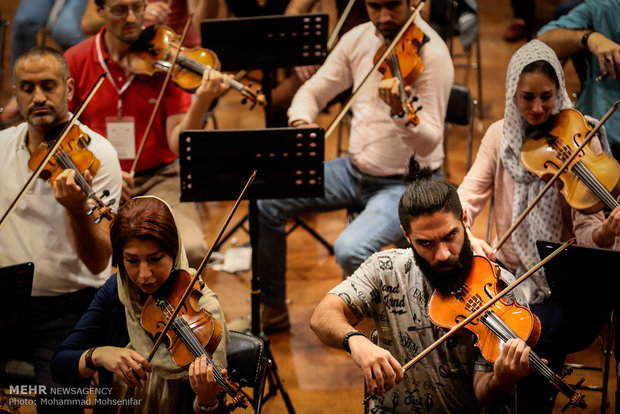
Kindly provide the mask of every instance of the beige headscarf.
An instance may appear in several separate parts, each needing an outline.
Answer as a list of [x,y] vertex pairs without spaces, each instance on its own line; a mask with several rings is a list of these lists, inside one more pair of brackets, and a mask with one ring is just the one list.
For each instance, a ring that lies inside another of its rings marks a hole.
[[[147,378],[142,389],[135,388],[132,393],[123,382],[117,379],[115,385],[124,388],[120,395],[130,395],[134,398],[142,400],[139,405],[132,407],[119,407],[119,412],[170,412],[177,411],[187,403],[187,399],[194,396],[187,396],[188,380],[188,371],[175,364],[166,346],[162,344],[157,350],[151,362],[152,372],[147,374]],[[141,326],[140,318],[144,303],[144,294],[119,267],[118,272],[118,291],[120,302],[124,305],[128,332],[130,341],[127,347],[134,350],[144,356],[148,356],[153,348],[154,342],[150,336]],[[229,341],[228,331],[226,327],[225,318],[215,293],[204,284],[201,297],[198,303],[199,308],[207,310],[222,325],[222,338],[212,357],[217,369],[220,370],[226,367],[226,351]],[[189,267],[182,241],[179,234],[178,243],[178,253],[174,260],[173,269],[182,269],[187,271],[191,274],[195,274],[195,270]],[[145,196],[139,198],[154,198],[164,203],[174,217],[172,210],[164,200],[154,196]]]

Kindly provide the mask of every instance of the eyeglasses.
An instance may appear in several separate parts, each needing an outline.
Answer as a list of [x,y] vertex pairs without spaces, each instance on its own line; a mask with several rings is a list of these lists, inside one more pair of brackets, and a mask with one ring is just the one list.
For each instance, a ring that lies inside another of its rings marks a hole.
[[117,18],[126,18],[129,13],[130,8],[136,16],[143,14],[146,8],[146,2],[144,1],[132,4],[130,7],[125,6],[121,6],[111,7],[105,5],[101,6],[110,13]]

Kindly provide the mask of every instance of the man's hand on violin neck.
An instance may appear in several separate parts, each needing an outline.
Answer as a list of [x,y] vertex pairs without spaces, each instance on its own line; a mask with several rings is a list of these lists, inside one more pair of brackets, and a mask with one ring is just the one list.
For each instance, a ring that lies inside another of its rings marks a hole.
[[[390,106],[392,113],[397,114],[403,112],[403,109],[400,97],[400,82],[398,78],[392,77],[394,78],[383,79],[380,83],[378,88],[380,97],[386,104]],[[408,86],[404,89],[407,91]]]
[[[66,169],[59,174],[54,182],[53,187],[54,195],[57,201],[61,204],[72,214],[79,215],[83,215],[86,210],[86,204],[87,196],[80,186],[76,184],[75,176],[79,173],[71,169]],[[86,170],[84,177],[89,185],[92,183],[92,175]]]
[[533,368],[529,365],[529,357],[531,350],[529,346],[521,339],[511,339],[503,345],[501,354],[495,362],[494,367],[494,379],[497,386],[501,388],[509,388],[515,385],[517,381],[533,372]]

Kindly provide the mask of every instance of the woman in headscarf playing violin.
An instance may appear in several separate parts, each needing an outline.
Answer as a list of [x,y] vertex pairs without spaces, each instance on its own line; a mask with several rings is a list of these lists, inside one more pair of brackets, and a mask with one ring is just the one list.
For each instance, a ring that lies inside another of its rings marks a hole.
[[[522,144],[546,128],[549,121],[561,111],[572,107],[566,90],[563,69],[553,50],[538,40],[533,40],[516,51],[509,64],[506,83],[506,98],[504,119],[495,122],[488,129],[483,139],[474,164],[459,187],[458,192],[470,226],[493,195],[496,234],[501,238],[521,214],[534,200],[546,184],[525,169],[520,160]],[[487,255],[492,260],[496,260],[518,277],[539,261],[536,240],[563,241],[575,236],[579,245],[612,248],[616,246],[616,238],[620,233],[620,208],[615,208],[606,220],[602,211],[592,214],[584,214],[570,207],[555,185],[551,187],[497,252],[483,241],[470,235],[472,247],[476,253]],[[559,373],[563,363],[567,341],[559,335],[565,331],[561,325],[571,323],[552,293],[542,269],[523,283],[532,310],[541,319],[542,335],[535,350],[539,355],[550,359],[551,368]],[[602,127],[589,145],[595,153],[610,152],[604,129]],[[533,388],[536,392],[551,385],[541,380],[540,385]],[[553,405],[554,395],[545,401],[549,413]],[[541,402],[529,394],[526,401],[533,404]],[[520,411],[528,406],[519,397]],[[543,406],[537,404],[535,412],[544,412]],[[595,123],[593,119],[586,117],[591,124]]]
[[[167,286],[172,271],[188,269],[187,259],[171,210],[163,200],[155,197],[132,198],[120,208],[111,226],[111,238],[114,262],[118,270],[99,291],[83,317],[57,351],[52,362],[52,372],[55,379],[62,384],[74,384],[99,372],[99,389],[111,390],[110,395],[98,395],[98,399],[110,399],[109,405],[96,405],[94,412],[217,412],[224,409],[220,388],[214,377],[225,373],[228,332],[220,305],[214,292],[201,282],[201,295],[198,301],[198,308],[207,310],[221,326],[221,339],[212,353],[212,360],[216,366],[209,364],[205,355],[192,361],[189,370],[177,365],[165,345],[160,346],[149,363],[146,358],[153,348],[154,340],[141,324],[142,312],[149,297]],[[133,398],[120,405],[113,399],[123,399],[129,395]]]

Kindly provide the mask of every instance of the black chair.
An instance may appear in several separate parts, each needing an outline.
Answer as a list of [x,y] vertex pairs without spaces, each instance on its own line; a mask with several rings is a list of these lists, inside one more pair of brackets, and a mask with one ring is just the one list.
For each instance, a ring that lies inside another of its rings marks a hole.
[[455,83],[452,87],[448,103],[445,121],[446,125],[444,131],[444,152],[445,156],[444,163],[444,174],[448,179],[449,175],[447,143],[449,133],[450,125],[455,124],[465,126],[469,126],[468,135],[467,171],[471,165],[473,145],[474,115],[474,101],[471,96],[470,90],[467,86]]
[[248,334],[235,331],[229,331],[230,340],[227,355],[229,378],[234,382],[242,383],[245,386],[253,388],[253,397],[246,396],[254,409],[255,413],[259,414],[262,409],[263,397],[268,369],[271,362],[267,357],[265,353],[265,346],[264,342],[261,338]]

